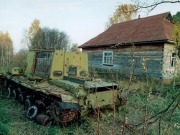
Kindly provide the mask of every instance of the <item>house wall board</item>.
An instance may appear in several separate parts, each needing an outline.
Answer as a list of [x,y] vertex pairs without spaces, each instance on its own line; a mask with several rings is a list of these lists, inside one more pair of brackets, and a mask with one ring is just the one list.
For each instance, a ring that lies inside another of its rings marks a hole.
[[[132,72],[134,72],[133,74],[136,76],[140,77],[145,75],[145,71],[147,76],[156,78],[157,79],[162,79],[163,59],[163,54],[164,56],[163,49],[163,45],[161,44],[157,46],[150,45],[140,46],[134,46],[124,47],[104,49],[91,50],[86,50],[88,54],[89,64],[89,68],[91,73],[94,69],[100,74],[107,74],[111,73],[113,74],[118,73],[123,74],[127,76]],[[102,60],[103,62],[103,51],[113,51],[113,65],[111,66],[103,65]]]

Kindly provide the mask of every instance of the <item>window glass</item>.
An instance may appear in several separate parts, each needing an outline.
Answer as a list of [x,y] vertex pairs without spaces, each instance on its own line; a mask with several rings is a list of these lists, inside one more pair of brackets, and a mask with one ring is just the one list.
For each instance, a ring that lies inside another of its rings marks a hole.
[[176,54],[174,51],[171,55],[171,62],[170,60],[171,67],[174,67],[175,66]]
[[103,64],[108,65],[113,65],[113,51],[104,51],[103,54]]
[[50,69],[50,67],[52,56],[52,52],[38,52],[36,56],[35,75],[43,77],[48,77]]

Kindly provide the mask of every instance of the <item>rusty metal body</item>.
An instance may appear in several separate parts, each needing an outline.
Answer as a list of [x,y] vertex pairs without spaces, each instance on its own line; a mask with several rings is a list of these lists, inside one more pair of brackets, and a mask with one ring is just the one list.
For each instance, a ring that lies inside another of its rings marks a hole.
[[87,54],[81,53],[64,52],[57,50],[50,51],[44,50],[38,50],[29,52],[27,59],[27,66],[24,75],[20,73],[18,68],[14,69],[15,71],[10,74],[1,74],[0,79],[1,84],[7,97],[13,98],[19,100],[20,103],[24,104],[27,109],[27,116],[31,119],[35,119],[39,124],[46,125],[51,121],[63,125],[65,125],[74,121],[79,122],[82,115],[88,114],[90,110],[98,108],[109,107],[113,108],[118,102],[117,84],[113,83],[104,82],[100,80],[91,80],[88,75],[88,61]]

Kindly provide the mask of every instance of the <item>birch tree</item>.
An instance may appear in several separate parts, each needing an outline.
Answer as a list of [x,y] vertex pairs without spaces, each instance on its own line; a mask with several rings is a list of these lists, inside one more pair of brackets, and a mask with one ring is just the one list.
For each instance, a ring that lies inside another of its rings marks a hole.
[[121,4],[123,5],[119,5],[112,16],[110,17],[106,25],[106,29],[107,28],[114,24],[127,21],[131,20],[136,16],[137,12],[136,6],[132,4]]
[[0,33],[0,65],[3,66],[8,66],[10,65],[12,61],[13,51],[13,43],[11,38],[10,37],[8,32],[5,33],[1,32]]
[[39,48],[40,45],[39,40],[38,40],[41,34],[41,32],[40,21],[37,19],[35,19],[32,23],[28,31],[28,35],[30,43],[30,48],[29,46],[30,49]]

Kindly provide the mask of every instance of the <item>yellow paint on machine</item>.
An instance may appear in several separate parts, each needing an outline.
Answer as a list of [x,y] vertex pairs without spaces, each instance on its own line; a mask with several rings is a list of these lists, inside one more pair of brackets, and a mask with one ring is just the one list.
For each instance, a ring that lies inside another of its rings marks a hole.
[[28,52],[28,53],[26,61],[27,65],[26,66],[25,74],[32,74],[34,70],[35,58],[36,51],[35,53],[35,51],[32,51]]
[[[64,58],[65,52],[59,50],[55,50],[53,56],[51,67],[50,74],[50,79],[54,79],[52,80],[57,79],[63,79],[64,67]],[[60,75],[61,73],[62,75],[61,76],[57,76],[55,75],[58,71]]]

